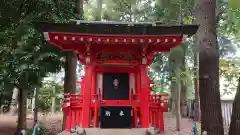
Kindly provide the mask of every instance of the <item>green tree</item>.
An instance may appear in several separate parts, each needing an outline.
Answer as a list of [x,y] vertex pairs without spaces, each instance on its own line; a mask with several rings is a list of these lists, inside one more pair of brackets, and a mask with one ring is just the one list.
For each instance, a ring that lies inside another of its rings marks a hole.
[[216,6],[216,1],[214,0],[211,1],[207,0],[196,0],[196,22],[200,25],[199,29],[197,33],[197,43],[199,50],[199,87],[201,114],[201,127],[202,131],[207,131],[209,135],[223,135],[223,126],[221,108],[220,98],[219,85],[219,60],[217,40],[216,21],[216,16],[215,12]]
[[49,0],[35,1],[27,0],[23,1],[19,0],[11,0],[7,1],[3,0],[4,6],[3,12],[1,12],[1,23],[0,30],[1,28],[0,44],[1,46],[0,57],[4,59],[0,60],[1,65],[0,69],[1,73],[0,77],[2,85],[6,88],[9,86],[16,86],[19,90],[19,102],[20,104],[19,111],[18,130],[26,129],[26,97],[27,93],[32,92],[35,87],[40,85],[42,78],[46,76],[50,72],[58,72],[61,68],[64,61],[61,60],[62,55],[54,47],[48,46],[41,36],[34,28],[32,21],[45,21],[62,22],[66,22],[70,19],[75,18],[76,16],[73,11],[73,1],[57,1]]
[[234,135],[239,132],[240,132],[240,128],[239,124],[240,116],[239,118],[240,114],[240,110],[239,106],[240,100],[240,77],[238,80],[237,92],[235,97],[233,103],[232,113],[230,126],[228,135]]
[[42,111],[52,111],[54,113],[57,107],[57,110],[60,110],[63,97],[63,86],[54,82],[50,81],[46,81],[48,82],[44,82],[42,87],[40,88],[39,93],[39,106]]

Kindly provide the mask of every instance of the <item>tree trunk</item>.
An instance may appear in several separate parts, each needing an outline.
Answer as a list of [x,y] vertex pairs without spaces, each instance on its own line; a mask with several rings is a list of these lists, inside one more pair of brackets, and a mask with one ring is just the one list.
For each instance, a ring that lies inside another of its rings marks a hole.
[[171,93],[171,113],[174,114],[176,113],[176,99],[177,95],[176,90],[175,80],[172,78],[175,78],[174,74],[175,76],[174,72],[176,68],[175,61],[171,56],[170,54],[168,60],[169,62],[169,70],[170,68],[169,73],[169,75],[171,79],[171,87],[170,85]]
[[172,93],[171,96],[170,95],[168,103],[169,107],[169,112],[172,112],[172,107],[173,109],[172,104],[173,104]]
[[201,113],[202,111],[201,118],[201,131],[207,131],[208,135],[224,135],[223,126],[221,108],[220,96],[219,85],[219,59],[217,43],[216,30],[216,15],[215,17],[216,0],[197,0],[196,7],[196,22],[200,25],[199,29],[197,33],[197,44],[200,48],[199,53],[199,87],[200,103]]
[[25,130],[27,129],[26,116],[27,116],[26,109],[27,95],[26,90],[22,89],[23,88],[18,87],[19,93],[19,104],[18,119],[17,130],[16,135],[19,135],[21,131],[22,130],[24,129]]
[[239,76],[238,83],[237,92],[234,99],[232,111],[231,121],[228,135],[238,135],[240,132],[240,78]]
[[34,126],[38,120],[38,94],[39,88],[37,87],[34,91],[34,100],[32,101],[34,105],[32,106],[33,110],[34,122]]
[[31,100],[31,109],[32,113],[34,113],[35,103],[35,98],[36,90],[34,90],[34,92],[33,96]]
[[0,114],[3,113],[2,107],[3,99],[3,93],[4,92],[0,91]]
[[186,117],[187,115],[186,99],[187,97],[185,96],[187,96],[185,85],[184,87],[182,82],[181,84],[181,87],[180,92],[181,90],[180,97],[180,109],[182,117]]
[[[199,96],[199,54],[197,50],[197,47],[195,47],[194,51],[193,49],[194,55],[194,83],[195,95],[194,110],[194,121],[200,121],[201,119],[200,103]],[[194,43],[196,43],[196,38],[194,38]]]
[[30,105],[30,101],[27,96],[26,103],[26,111],[28,114],[29,103]]
[[12,95],[11,105],[10,108],[10,112],[12,115],[16,115],[17,113],[18,107],[17,109],[17,105],[18,101],[17,103],[19,91],[16,87],[14,87]]
[[96,15],[95,18],[96,21],[100,21],[102,18],[101,19],[102,15],[102,8],[103,0],[97,0],[97,10],[95,11],[98,11],[94,14]]
[[[185,83],[184,85],[184,79],[183,81],[181,77],[180,76],[181,81],[180,79],[180,86],[181,86],[179,90],[181,91],[180,94],[180,107],[181,115],[184,117],[188,116],[187,115],[187,103],[186,105],[187,101],[187,92],[186,90],[188,86],[187,87]],[[186,49],[182,49],[184,52],[182,57],[180,65],[181,71],[181,72],[185,72],[186,70],[186,64],[185,59],[186,53]]]
[[67,52],[65,66],[65,71],[64,86],[64,93],[76,93],[76,73],[77,59],[76,54],[73,52]]
[[[77,62],[77,58],[74,52],[67,52],[65,66],[65,70],[64,87],[64,91],[65,95],[67,93],[75,93],[76,91],[76,70]],[[63,119],[63,123],[62,128],[64,130],[66,125],[65,120],[66,122],[66,112],[64,111]]]
[[[193,45],[192,50],[194,54],[194,59],[193,57],[194,65],[194,86],[195,94],[194,92],[195,96],[194,109],[194,121],[200,121],[201,119],[200,101],[199,96],[199,46],[197,44],[197,38],[194,34],[193,39],[194,47]],[[194,24],[198,24],[196,22],[196,19],[194,19],[193,22]],[[196,17],[196,14],[193,15]]]
[[76,13],[81,20],[85,19],[83,18],[84,16],[83,5],[83,1],[85,0],[76,0],[76,5],[75,9]]
[[176,89],[176,104],[175,102],[176,108],[176,130],[179,131],[180,131],[181,127],[180,128],[181,114],[181,107],[180,102],[181,98],[180,100],[181,96],[181,83],[178,81],[174,83],[176,83],[175,86],[176,84],[175,88],[176,87],[175,91]]
[[171,82],[171,113],[174,114],[176,113],[176,99],[177,101],[176,97],[177,99],[177,94],[175,90],[177,89],[175,88],[174,83],[176,82],[172,81]]
[[51,111],[54,115],[56,108],[55,94],[55,88],[53,94],[54,96],[52,98],[52,102]]
[[[64,87],[64,93],[76,93],[76,75],[77,61],[77,57],[75,53],[73,52],[67,52],[66,56],[65,69]],[[80,19],[83,19],[83,0],[76,0],[76,6],[75,10],[76,14],[78,14]],[[64,111],[63,119],[63,123],[62,128],[64,130],[66,125],[65,120],[66,122],[66,112]]]

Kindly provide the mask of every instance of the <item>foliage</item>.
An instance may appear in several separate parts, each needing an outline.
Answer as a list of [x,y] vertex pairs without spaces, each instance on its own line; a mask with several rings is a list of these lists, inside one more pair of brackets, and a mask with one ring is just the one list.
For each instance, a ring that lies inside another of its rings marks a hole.
[[41,0],[37,1],[27,0],[7,0],[9,1],[4,0],[4,9],[2,13],[0,30],[2,30],[1,35],[0,50],[0,57],[4,59],[0,59],[0,72],[1,70],[0,78],[3,88],[13,84],[18,86],[25,87],[24,89],[33,89],[36,85],[40,85],[42,78],[46,76],[47,73],[52,72],[57,72],[61,69],[63,62],[59,57],[63,56],[53,47],[47,45],[47,44],[43,39],[39,32],[35,30],[32,21],[43,21],[62,22],[66,22],[70,19],[77,18],[73,11],[74,7],[74,1],[66,1],[62,0],[58,1],[50,0]]
[[[45,127],[40,125],[40,127],[38,129],[39,133],[38,131],[38,135],[49,135],[50,134],[49,130]],[[34,131],[34,129],[29,129],[31,130],[27,133],[30,135],[32,135]]]
[[163,88],[161,82],[160,81],[156,81],[154,86],[152,87],[151,91],[156,94],[164,93],[168,93],[169,95],[170,91],[166,88]]
[[52,98],[54,98],[54,96],[57,104],[57,109],[60,110],[62,101],[63,99],[63,85],[58,84],[54,82],[46,82],[42,85],[44,86],[40,88],[39,95],[39,99],[38,101],[39,105],[39,109],[43,111],[49,111],[50,107],[51,109],[52,102]]
[[184,85],[188,90],[192,84],[191,77],[192,73],[188,70],[184,69],[185,67],[184,62],[185,64],[185,59],[186,51],[188,48],[186,43],[183,43],[182,45],[176,48],[172,49],[171,53],[170,54],[169,59],[172,61],[169,61],[170,72],[170,76],[172,80],[176,80],[177,81],[182,82],[183,86]]
[[238,76],[239,78],[240,72],[240,59],[238,58],[234,58],[236,59],[227,60],[223,60],[225,59],[220,60],[220,76],[228,83],[224,83],[223,86],[224,86],[223,91],[223,95],[227,95],[232,94],[237,91],[236,90],[237,85],[236,84]]
[[198,131],[197,127],[196,122],[193,122],[192,125],[192,135],[198,135]]
[[[169,69],[168,71],[169,65],[167,63],[168,59],[168,55],[165,53],[159,53],[156,55],[155,56],[153,61],[155,62],[149,67],[151,67],[151,71],[150,69],[151,74],[150,78],[151,78],[153,82],[154,80],[156,84],[159,85],[159,89],[163,89],[159,91],[168,90],[169,88],[168,89],[169,83]],[[158,91],[160,90],[155,90],[154,88],[154,91]]]
[[239,9],[240,7],[240,1],[236,0],[229,0],[229,6],[233,9]]

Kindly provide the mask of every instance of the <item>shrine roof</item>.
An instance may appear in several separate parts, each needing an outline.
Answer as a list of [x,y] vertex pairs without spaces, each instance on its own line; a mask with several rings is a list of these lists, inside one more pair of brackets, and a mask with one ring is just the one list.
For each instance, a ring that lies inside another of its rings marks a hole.
[[[69,23],[58,23],[38,22],[34,22],[35,27],[44,34],[45,39],[51,44],[56,46],[65,51],[75,51],[78,55],[81,62],[85,64],[85,58],[91,56],[91,58],[100,63],[104,62],[108,64],[116,63],[114,60],[118,59],[119,60],[129,61],[134,64],[141,63],[143,56],[147,56],[147,62],[149,65],[152,61],[152,56],[156,54],[156,52],[169,52],[171,49],[180,45],[183,40],[183,36],[191,36],[196,33],[199,25],[178,25],[166,26],[153,22],[140,22],[136,23],[130,22],[110,22],[90,21],[86,21],[76,20]],[[124,62],[121,62],[122,66]],[[110,61],[113,60],[114,62]]]
[[147,35],[151,36],[176,35],[184,35],[191,36],[196,33],[197,29],[198,29],[198,25],[170,25],[172,26],[163,25],[153,22],[141,22],[137,23],[129,22],[111,22],[89,21],[85,21],[78,20],[68,23],[60,23],[38,22],[34,22],[35,27],[42,32],[52,32],[69,33],[73,33],[71,34],[78,33],[92,34],[117,35],[127,35],[142,36]]

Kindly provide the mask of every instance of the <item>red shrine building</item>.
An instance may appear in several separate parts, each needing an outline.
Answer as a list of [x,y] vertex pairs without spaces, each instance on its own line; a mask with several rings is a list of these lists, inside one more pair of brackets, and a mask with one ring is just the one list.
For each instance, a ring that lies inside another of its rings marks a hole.
[[159,94],[151,94],[150,85],[151,83],[147,74],[148,68],[152,61],[154,55],[159,52],[168,52],[173,48],[179,46],[183,41],[185,36],[192,36],[197,30],[199,26],[193,25],[169,26],[164,26],[154,23],[134,23],[112,22],[99,22],[97,21],[89,22],[81,20],[67,24],[45,23],[37,23],[36,26],[44,35],[48,43],[54,45],[64,51],[74,51],[77,55],[80,63],[84,65],[85,75],[81,83],[81,90],[80,94],[65,94],[64,99],[63,110],[66,111],[66,126],[65,131],[68,132],[77,125],[80,125],[84,128],[149,128],[150,125],[164,132],[164,124],[163,113],[168,111],[167,95]]

